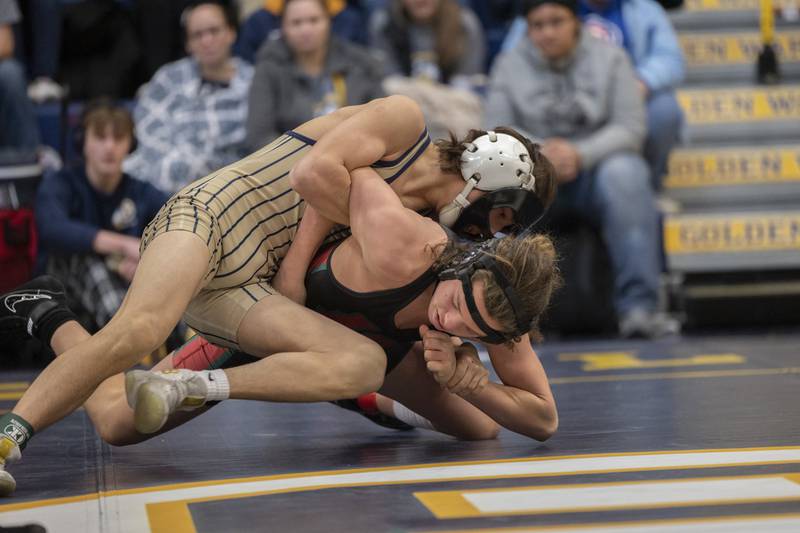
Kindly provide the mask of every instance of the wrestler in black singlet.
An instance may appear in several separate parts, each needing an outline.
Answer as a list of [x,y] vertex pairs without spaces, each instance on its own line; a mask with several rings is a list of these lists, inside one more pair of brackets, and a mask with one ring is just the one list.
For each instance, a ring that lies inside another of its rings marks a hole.
[[334,276],[331,267],[331,256],[339,243],[335,243],[320,250],[311,264],[306,278],[307,298],[306,305],[311,309],[377,342],[387,354],[387,375],[410,350],[414,342],[421,340],[418,328],[400,329],[395,324],[395,315],[409,304],[438,279],[436,271],[431,267],[417,278],[403,287],[364,293],[352,291],[339,283]]

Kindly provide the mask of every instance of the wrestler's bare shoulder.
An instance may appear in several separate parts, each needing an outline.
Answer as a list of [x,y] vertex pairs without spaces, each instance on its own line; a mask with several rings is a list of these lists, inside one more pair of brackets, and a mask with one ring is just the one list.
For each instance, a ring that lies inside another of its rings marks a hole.
[[[353,127],[365,127],[377,134],[389,134],[381,129],[387,129],[395,138],[398,131],[408,130],[408,136],[412,143],[418,138],[419,132],[424,126],[424,118],[418,104],[409,98],[401,95],[393,95],[382,98],[378,98],[361,105],[343,107],[327,115],[315,118],[295,128],[297,132],[307,137],[318,140],[344,122],[361,113],[364,119],[351,122]],[[336,135],[345,133],[341,131]]]
[[367,104],[359,105],[343,107],[327,115],[315,118],[302,124],[294,129],[295,131],[305,136],[318,141],[323,135],[332,130],[338,125],[362,110]]

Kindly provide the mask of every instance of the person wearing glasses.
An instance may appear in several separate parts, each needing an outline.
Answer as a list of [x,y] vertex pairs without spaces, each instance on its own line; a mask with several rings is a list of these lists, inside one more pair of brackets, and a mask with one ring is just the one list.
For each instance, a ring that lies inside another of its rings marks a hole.
[[248,110],[248,94],[254,71],[251,65],[231,54],[236,37],[235,17],[222,3],[206,0],[190,4],[181,15],[188,57],[165,65],[159,69],[151,80],[140,89],[134,112],[138,148],[125,162],[125,171],[137,176],[169,194],[173,194],[194,180],[238,160],[244,155],[245,126]]

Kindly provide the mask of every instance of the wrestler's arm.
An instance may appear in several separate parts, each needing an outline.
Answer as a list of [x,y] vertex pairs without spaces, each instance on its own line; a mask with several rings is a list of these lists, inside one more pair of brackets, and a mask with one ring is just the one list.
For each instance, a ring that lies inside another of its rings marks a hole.
[[541,441],[546,440],[554,434],[558,426],[558,418],[555,400],[549,385],[545,371],[526,335],[511,347],[503,345],[487,345],[492,364],[502,383],[490,382],[478,392],[462,396],[505,428]]
[[375,179],[376,172],[371,168],[365,167],[351,171],[352,185],[350,195],[350,225],[353,238],[359,249],[366,269],[378,279],[389,284],[403,284],[424,272],[431,265],[431,247],[447,241],[447,237],[439,224],[404,207],[399,198],[387,183],[380,179]]
[[306,300],[305,277],[309,266],[316,252],[326,236],[330,233],[334,226],[332,222],[319,215],[311,206],[307,206],[291,244],[280,264],[278,270],[271,283],[280,293],[303,306]]
[[[350,172],[357,167],[366,167],[383,158],[402,152],[415,143],[424,127],[424,120],[417,104],[405,97],[390,97],[376,100],[364,105],[343,108],[329,115],[312,120],[295,129],[300,133],[319,140],[304,158],[292,169],[290,178],[294,189],[307,201],[307,208],[291,245],[272,283],[284,295],[302,304],[305,299],[303,281],[308,266],[319,246],[334,226],[334,221],[349,225],[349,206]],[[372,177],[381,178],[374,172]]]
[[[293,188],[324,217],[335,222],[348,225],[350,207],[347,195],[351,185],[350,173],[356,168],[367,167],[382,159],[400,154],[415,144],[425,126],[424,118],[418,105],[411,99],[401,96],[391,96],[375,100],[362,106],[321,135],[312,149],[292,170],[290,177]],[[307,124],[306,128],[313,128],[315,124]],[[297,131],[304,131],[302,126]]]

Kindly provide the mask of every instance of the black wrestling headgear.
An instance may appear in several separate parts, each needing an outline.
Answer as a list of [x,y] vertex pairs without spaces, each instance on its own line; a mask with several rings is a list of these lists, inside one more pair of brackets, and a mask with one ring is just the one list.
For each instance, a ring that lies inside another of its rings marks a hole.
[[[524,313],[522,303],[513,286],[508,279],[502,272],[493,254],[500,239],[493,238],[479,245],[475,244],[472,250],[468,252],[451,265],[439,273],[439,279],[444,280],[456,279],[461,281],[468,309],[473,320],[486,334],[478,340],[490,344],[501,344],[523,335],[529,331],[533,318]],[[476,306],[473,294],[472,274],[481,269],[487,270],[493,274],[496,282],[501,288],[513,311],[516,321],[516,329],[511,332],[500,332],[490,327],[484,320]]]

